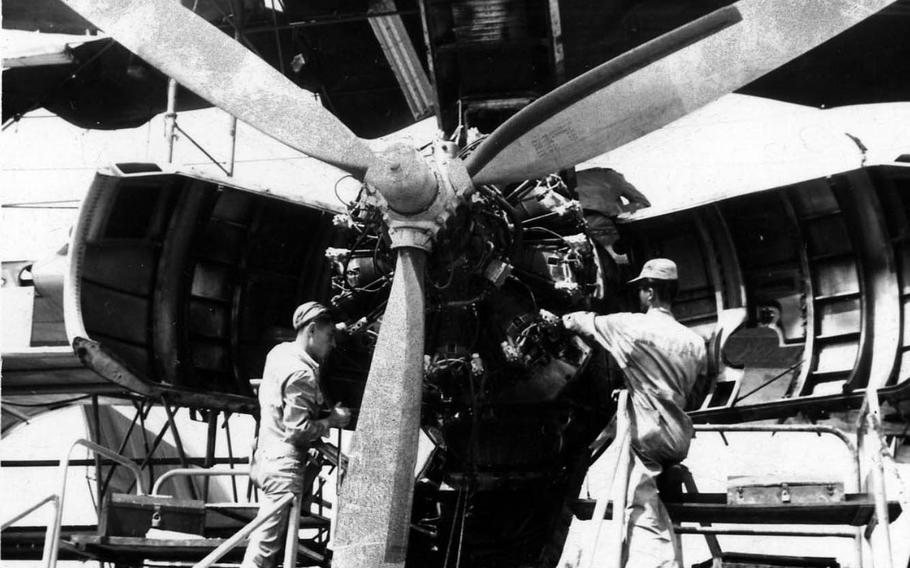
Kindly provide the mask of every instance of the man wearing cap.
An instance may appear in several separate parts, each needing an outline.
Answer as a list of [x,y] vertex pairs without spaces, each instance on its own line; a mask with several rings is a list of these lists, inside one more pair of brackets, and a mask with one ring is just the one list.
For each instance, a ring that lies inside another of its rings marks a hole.
[[640,275],[629,283],[637,287],[639,300],[644,313],[618,313],[600,316],[590,312],[575,312],[563,316],[563,325],[569,330],[594,340],[610,353],[623,372],[629,395],[632,459],[626,523],[625,567],[647,568],[664,567],[682,568],[681,558],[666,509],[659,498],[656,479],[664,467],[678,463],[686,457],[693,432],[691,420],[684,410],[687,398],[700,375],[706,372],[706,353],[704,339],[676,321],[670,309],[677,287],[678,278],[676,264],[669,259],[657,258],[646,262]]
[[582,205],[589,235],[604,248],[610,248],[620,237],[614,220],[622,213],[631,213],[651,205],[647,197],[643,194],[620,173],[609,168],[597,167],[576,172],[576,186],[575,190]]
[[[258,395],[261,415],[260,428],[251,465],[251,479],[261,491],[260,506],[264,511],[289,493],[303,493],[304,473],[310,445],[328,433],[330,428],[346,426],[350,419],[350,411],[339,404],[328,410],[320,383],[320,363],[326,359],[335,345],[335,325],[327,309],[317,302],[305,302],[294,311],[292,323],[297,335],[295,340],[276,345],[267,356]],[[284,544],[290,506],[278,515],[273,516],[252,533],[242,564],[243,568],[271,568],[277,565]]]

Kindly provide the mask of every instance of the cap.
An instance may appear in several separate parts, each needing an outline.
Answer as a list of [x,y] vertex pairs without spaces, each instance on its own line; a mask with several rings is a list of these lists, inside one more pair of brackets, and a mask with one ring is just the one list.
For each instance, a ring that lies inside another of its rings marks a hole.
[[663,280],[678,280],[677,264],[671,260],[664,258],[656,258],[650,260],[645,263],[638,277],[629,281],[629,285],[646,279]]
[[313,301],[309,301],[302,304],[295,309],[292,320],[292,324],[295,331],[300,329],[318,318],[323,317],[330,318],[330,312],[325,306],[318,302]]

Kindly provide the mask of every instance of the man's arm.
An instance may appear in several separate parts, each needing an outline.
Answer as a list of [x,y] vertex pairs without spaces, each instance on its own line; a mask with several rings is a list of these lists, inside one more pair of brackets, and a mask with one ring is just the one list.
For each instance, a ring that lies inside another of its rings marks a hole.
[[593,312],[580,311],[566,314],[562,316],[562,324],[570,332],[581,334],[589,338],[597,339],[597,331],[594,323],[596,314]]
[[562,317],[562,324],[569,331],[595,341],[609,353],[620,367],[624,369],[627,365],[626,354],[629,348],[628,341],[624,334],[624,328],[629,324],[625,323],[625,317],[630,314],[619,314],[599,315],[593,312],[580,311],[567,314]]
[[319,439],[328,433],[330,426],[326,419],[319,419],[318,388],[315,377],[308,371],[299,371],[291,375],[285,385],[283,396],[284,406],[282,420],[285,428],[288,433],[288,441],[295,445],[304,445]]

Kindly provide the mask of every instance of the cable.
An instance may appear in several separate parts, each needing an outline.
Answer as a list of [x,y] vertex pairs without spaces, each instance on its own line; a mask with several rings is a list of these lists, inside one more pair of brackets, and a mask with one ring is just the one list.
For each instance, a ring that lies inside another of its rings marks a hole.
[[802,365],[802,361],[798,361],[798,362],[785,369],[775,376],[745,394],[738,396],[733,403],[739,402],[771,384],[791,371]]
[[517,283],[524,288],[530,298],[533,305],[533,309],[535,313],[539,312],[538,304],[535,296],[531,287],[521,279],[511,275],[507,277],[508,281]]
[[448,540],[446,544],[446,554],[444,559],[443,568],[448,568],[450,555],[454,538],[456,525],[458,521],[458,515],[461,508],[461,504],[465,493],[465,489],[460,489],[457,495],[454,509],[452,517],[452,522]]
[[558,239],[564,243],[566,247],[571,247],[570,243],[566,240],[565,236],[558,233],[548,228],[540,226],[532,226],[524,229],[528,232],[537,231],[544,232]]
[[357,201],[356,199],[349,203],[344,201],[338,192],[338,187],[341,182],[348,178],[357,180],[353,175],[347,174],[340,178],[335,182],[333,191],[337,199],[349,209],[353,208]]

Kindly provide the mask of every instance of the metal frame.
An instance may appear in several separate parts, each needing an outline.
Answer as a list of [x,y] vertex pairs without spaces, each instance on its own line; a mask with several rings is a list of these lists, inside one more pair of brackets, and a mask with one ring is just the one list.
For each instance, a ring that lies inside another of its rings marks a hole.
[[[872,465],[870,473],[873,497],[875,502],[875,520],[882,533],[884,563],[882,568],[893,568],[893,560],[890,533],[890,520],[886,492],[884,468],[884,458],[888,453],[888,446],[884,443],[882,429],[880,405],[877,391],[873,388],[869,388],[857,420],[857,444],[860,453],[865,448],[867,437],[872,443],[868,452]],[[872,544],[871,531],[868,532],[871,547]],[[876,526],[870,523],[870,527]]]
[[[698,527],[674,525],[676,534],[702,534],[707,541],[715,568],[722,565],[722,552],[716,539],[717,535],[830,537],[854,539],[855,568],[863,567],[863,537],[868,538],[873,560],[884,557],[884,562],[879,568],[893,568],[888,505],[885,489],[884,460],[890,456],[883,437],[878,396],[876,389],[868,389],[857,422],[857,440],[855,444],[843,430],[832,426],[808,424],[783,425],[749,424],[702,424],[694,426],[695,432],[717,432],[722,435],[726,432],[812,433],[833,435],[842,442],[850,457],[851,469],[846,485],[850,493],[863,492],[862,462],[863,454],[867,447],[866,438],[871,436],[872,442],[867,452],[872,463],[870,488],[875,504],[875,518],[865,527],[845,530],[713,527],[705,523]],[[617,442],[621,444],[610,485],[614,490],[614,508],[613,521],[616,531],[612,539],[612,565],[619,566],[621,560],[625,502],[628,489],[629,447],[628,417],[626,411],[627,392],[621,391],[617,413]],[[608,497],[604,496],[597,501],[592,518],[598,523],[595,538],[581,566],[590,568],[593,563],[606,512]],[[881,528],[880,538],[884,548],[879,552],[872,540],[872,529]],[[686,483],[687,492],[695,489],[694,481],[690,478]],[[620,475],[620,483],[615,485],[616,475]]]
[[[902,277],[896,266],[899,240],[895,227],[903,227],[895,194],[902,189],[895,186],[894,180],[907,179],[909,167],[881,165],[844,171],[831,176],[780,187],[770,191],[783,205],[800,242],[806,242],[802,223],[793,208],[792,195],[805,189],[806,184],[824,184],[844,210],[842,221],[849,229],[852,249],[850,253],[861,289],[854,294],[864,302],[858,333],[865,331],[865,344],[857,340],[857,358],[853,369],[843,372],[850,388],[842,393],[794,396],[741,406],[718,405],[695,410],[690,414],[695,422],[741,422],[773,418],[802,411],[811,414],[823,411],[858,410],[864,403],[864,387],[879,389],[879,398],[884,401],[901,401],[910,397],[910,380],[900,377],[900,352],[910,348],[899,344],[900,331],[908,325],[895,300]],[[809,331],[806,336],[803,365],[794,387],[797,393],[802,393],[815,366],[820,344],[816,341],[814,303],[810,300],[806,305],[806,324]],[[816,270],[802,248],[799,252],[806,297],[814,297],[812,275]]]
[[[625,524],[625,512],[628,489],[631,460],[631,444],[630,421],[628,410],[628,391],[624,389],[619,392],[617,404],[617,431],[615,442],[619,443],[619,451],[616,458],[616,467],[612,468],[612,476],[607,486],[613,490],[612,498],[614,503],[612,519],[611,544],[611,558],[609,566],[621,566],[623,550],[623,539]],[[595,536],[584,558],[579,564],[585,568],[594,568],[596,559],[596,553],[604,525],[604,519],[608,503],[611,499],[607,494],[597,500],[592,518],[597,523]]]
[[[851,457],[852,476],[848,485],[851,492],[860,492],[862,487],[861,468],[861,456],[858,448],[844,431],[831,426],[809,424],[787,425],[780,424],[772,425],[745,424],[733,425],[722,425],[700,424],[694,426],[695,432],[719,432],[722,436],[724,432],[769,432],[773,433],[782,432],[828,434],[837,437],[844,445]],[[817,530],[744,529],[728,528],[717,528],[707,525],[698,527],[674,527],[679,534],[702,534],[708,539],[717,535],[756,535],[779,536],[825,536],[849,538],[854,539],[854,559],[856,568],[862,568],[863,564],[862,542],[863,536],[862,528],[858,527],[852,531],[826,532]]]
[[707,538],[719,535],[755,535],[852,538],[855,542],[855,565],[859,568],[863,567],[863,537],[867,537],[875,560],[877,548],[870,537],[872,528],[877,526],[881,531],[882,548],[880,555],[885,560],[881,568],[893,568],[888,505],[885,489],[884,462],[888,450],[883,441],[878,394],[875,389],[867,389],[866,397],[857,419],[857,441],[855,445],[845,432],[832,426],[808,424],[792,425],[761,425],[751,424],[729,425],[694,425],[695,432],[801,432],[833,435],[841,440],[851,457],[850,492],[863,492],[862,460],[864,452],[867,448],[866,439],[871,437],[872,443],[867,452],[872,463],[871,473],[871,487],[867,488],[872,495],[875,503],[875,517],[866,530],[858,526],[852,531],[808,529],[769,529],[717,528],[708,526],[694,527],[674,527],[679,534],[703,534]]
[[290,530],[297,527],[300,510],[300,497],[293,494],[288,494],[280,499],[276,504],[262,513],[214,550],[202,560],[194,565],[194,568],[209,568],[271,517],[278,514],[289,502],[293,502],[289,522],[288,533],[285,550],[284,566],[296,566],[297,547],[296,542],[297,530]]
[[[88,440],[80,439],[72,443],[58,465],[60,479],[58,491],[47,496],[2,523],[1,529],[5,529],[50,502],[54,508],[54,518],[47,528],[42,558],[43,568],[55,568],[58,556],[62,523],[62,513],[66,490],[68,468],[76,461],[83,465],[94,465],[94,460],[71,460],[71,455],[76,446],[83,446],[106,458],[102,464],[118,464],[128,468],[133,473],[137,495],[145,495],[142,481],[143,471],[135,461]],[[208,568],[239,544],[267,519],[279,513],[290,503],[291,507],[284,561],[285,566],[296,566],[298,552],[299,520],[303,504],[309,496],[289,494],[267,509],[261,509],[256,517],[195,565],[200,568]],[[204,469],[182,468],[170,470],[164,473],[153,483],[151,495],[157,496],[165,483],[181,476],[202,477],[227,476],[236,477],[249,475],[249,467],[234,469]],[[313,495],[314,501],[318,503],[321,514],[324,503],[321,495],[324,484],[320,483]],[[336,468],[329,459],[320,465]],[[325,536],[325,532],[320,532],[319,540]],[[260,505],[250,502],[251,507]],[[99,494],[99,503],[104,498]],[[319,532],[327,528],[318,528]]]
[[[290,501],[291,510],[288,520],[288,529],[286,534],[284,566],[296,566],[298,550],[299,520],[304,500],[304,495],[287,494],[270,508],[260,511],[256,517],[214,550],[198,563],[194,564],[194,568],[209,568],[238,545],[269,518],[280,513]],[[162,485],[173,478],[180,476],[205,477],[224,476],[242,476],[249,475],[249,468],[225,470],[213,470],[184,468],[171,470],[163,474],[155,483],[152,490],[152,495],[158,495]],[[321,512],[323,504],[321,493],[323,487],[321,483],[318,489],[313,495],[319,503]]]
[[[55,568],[58,556],[63,507],[66,491],[69,463],[73,450],[78,446],[83,446],[94,452],[96,455],[100,454],[128,468],[135,475],[137,495],[144,495],[141,479],[142,473],[138,466],[129,459],[104,447],[84,439],[78,439],[71,444],[58,466],[60,478],[58,491],[42,499],[37,503],[2,524],[2,528],[4,529],[47,503],[52,503],[54,508],[54,521],[48,525],[45,540],[42,562],[46,568]],[[101,498],[99,494],[99,502]]]
[[249,475],[250,471],[249,468],[234,469],[226,470],[198,469],[184,468],[170,470],[161,475],[155,482],[152,489],[151,495],[155,496],[159,495],[159,490],[164,483],[172,478],[180,476],[198,476],[202,477],[225,476],[242,476]]
[[[287,494],[270,508],[260,512],[254,519],[210,553],[202,560],[194,565],[195,568],[208,568],[237,546],[255,530],[271,517],[280,513],[292,499],[285,549],[284,566],[296,566],[297,541],[302,495]],[[166,481],[179,476],[197,476],[201,477],[228,476],[232,477],[249,475],[249,468],[228,470],[205,470],[184,468],[171,470],[163,474],[155,483],[152,490],[152,495],[157,495],[161,487]]]

